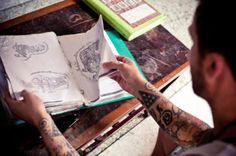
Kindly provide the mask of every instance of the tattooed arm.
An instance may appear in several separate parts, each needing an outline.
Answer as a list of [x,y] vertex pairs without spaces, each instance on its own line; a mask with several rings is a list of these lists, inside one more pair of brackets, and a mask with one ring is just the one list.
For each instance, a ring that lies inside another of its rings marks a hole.
[[39,121],[38,126],[38,128],[42,136],[46,146],[51,155],[60,156],[58,155],[73,156],[77,156],[78,154],[74,148],[71,145],[64,137],[58,129],[53,121],[49,115],[48,116],[48,117],[43,118]]
[[209,136],[209,131],[211,131],[210,127],[204,122],[195,117],[188,113],[180,109],[173,104],[160,93],[153,85],[148,82],[139,74],[138,70],[132,61],[124,57],[117,56],[118,63],[114,62],[110,62],[104,63],[104,67],[110,69],[117,69],[118,71],[117,73],[112,75],[111,78],[117,81],[123,89],[134,95],[145,107],[163,130],[167,133],[181,146],[188,147],[197,145],[208,140],[210,135]]
[[144,86],[141,88],[137,89],[138,93],[136,93],[136,96],[140,101],[146,108],[156,121],[162,129],[166,132],[180,145],[185,147],[189,147],[198,145],[209,141],[212,134],[212,130],[206,123],[202,121],[190,114],[186,112],[185,112],[173,104],[160,93],[153,85],[148,82],[145,82]]
[[42,136],[45,144],[48,150],[51,155],[59,156],[63,155],[68,156],[66,155],[73,156],[77,156],[78,154],[74,148],[71,145],[64,137],[58,129],[55,124],[50,115],[47,113],[45,108],[41,100],[35,95],[29,92],[24,90],[22,93],[23,100],[21,101],[16,101],[10,98],[9,94],[5,99],[9,106],[11,110],[17,117],[30,123],[36,127],[38,129]]

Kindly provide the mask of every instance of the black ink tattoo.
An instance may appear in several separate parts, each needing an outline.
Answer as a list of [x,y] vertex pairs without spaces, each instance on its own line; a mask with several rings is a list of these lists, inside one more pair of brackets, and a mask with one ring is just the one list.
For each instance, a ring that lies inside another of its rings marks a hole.
[[185,112],[174,105],[165,98],[161,96],[161,95],[157,89],[151,84],[147,82],[145,85],[147,92],[142,91],[138,91],[141,97],[141,99],[139,99],[149,110],[150,115],[156,120],[160,127],[182,146],[186,147],[186,148],[195,146],[208,141],[212,138],[212,133],[210,128],[207,124],[193,116]]
[[172,107],[172,111],[174,115],[175,116],[179,117],[183,112],[183,110],[182,110],[177,107],[173,105]]
[[44,119],[41,120],[39,124],[40,129],[45,129],[45,127],[48,127],[48,120],[44,118]]
[[61,133],[56,126],[54,122],[45,118],[39,122],[39,127],[42,133],[42,135],[44,135],[48,136],[50,140],[49,144],[51,144],[53,145],[51,149],[51,151],[49,147],[49,151],[52,155],[56,155],[73,156],[78,156],[78,154],[77,152],[67,140],[63,137]]
[[150,83],[148,82],[146,82],[145,85],[146,89],[152,92],[157,93],[158,93],[158,92],[157,88]]
[[139,91],[140,97],[141,95],[142,100],[141,100],[146,107],[148,108],[153,104],[155,103],[158,98],[159,100],[159,96],[157,95],[156,95],[142,91]]
[[53,121],[52,126],[52,137],[56,137],[62,135],[58,128],[57,127]]
[[163,111],[163,109],[164,108],[160,107],[160,105],[157,105],[156,108],[160,115],[160,117]]
[[78,155],[78,153],[76,151],[69,142],[66,142],[66,146],[68,147],[69,151],[68,150],[67,154],[74,155]]
[[52,155],[55,154],[56,155],[60,155],[62,151],[62,149],[64,145],[62,144],[57,145],[54,149],[53,147],[52,154]]
[[47,119],[42,119],[39,124],[39,128],[46,134],[48,134],[49,130],[50,132],[49,124]]
[[173,117],[173,116],[171,111],[169,110],[165,110],[162,114],[161,118],[167,127],[172,121]]
[[150,115],[155,119],[153,120],[157,120],[157,118],[156,113],[154,109],[150,109],[149,111]]
[[160,117],[160,120],[158,122],[163,129],[166,129],[167,126],[170,125],[173,120],[173,113],[169,110],[167,109],[165,110],[158,105],[157,104],[156,109],[159,113]]
[[58,129],[54,123],[53,121],[51,126],[49,123],[51,123],[46,119],[45,118],[41,120],[39,124],[40,129],[44,132],[43,133],[47,135],[52,137],[56,137],[61,135],[61,133]]
[[[58,144],[54,149],[53,147],[52,154],[57,155],[62,155],[62,152],[64,156],[78,156],[78,154],[74,148],[65,140],[63,141],[61,141],[60,144]],[[65,151],[62,150],[64,149]]]

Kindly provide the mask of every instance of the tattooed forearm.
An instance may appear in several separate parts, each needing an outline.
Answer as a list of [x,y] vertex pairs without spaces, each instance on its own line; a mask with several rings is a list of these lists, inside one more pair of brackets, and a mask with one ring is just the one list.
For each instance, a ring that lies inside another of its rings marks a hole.
[[72,146],[64,137],[54,123],[51,118],[44,118],[39,122],[39,126],[38,126],[44,140],[46,146],[51,155],[60,156],[60,155],[67,156],[78,156],[78,154],[74,148]]
[[186,147],[193,146],[199,144],[206,138],[200,137],[205,135],[205,131],[208,131],[210,127],[207,124],[188,113],[185,112],[174,105],[168,100],[151,84],[147,82],[144,87],[143,90],[138,91],[139,95],[139,99],[142,104],[146,107],[149,112],[157,122],[162,129],[166,132],[178,143],[183,146],[188,146]]
[[39,127],[42,131],[44,133],[47,135],[49,135],[51,137],[55,137],[61,135],[60,131],[58,129],[54,123],[55,122],[51,122],[47,119],[45,118],[41,120],[39,124]]
[[60,156],[60,155],[67,156],[78,156],[78,154],[75,150],[71,145],[72,144],[70,144],[65,140],[61,140],[59,144],[54,148],[53,149],[51,152],[51,155]]
[[146,107],[149,108],[151,107],[149,106],[152,106],[156,101],[159,97],[160,96],[156,95],[146,92],[142,91],[139,91],[140,97],[141,95],[141,100]]
[[138,91],[138,92],[140,96],[141,97],[137,99],[140,101],[144,106],[145,104],[145,106],[148,110],[156,101],[157,99],[158,101],[159,97],[157,93],[158,92],[155,87],[148,82],[146,82],[145,85],[145,89],[147,89],[147,91]]
[[160,122],[159,122],[161,126],[162,124],[162,128],[166,129],[164,128],[168,126],[172,123],[173,119],[173,116],[171,111],[169,110],[164,110],[161,114],[160,118]]
[[158,92],[157,88],[150,83],[148,82],[145,83],[145,88],[149,91],[150,91],[154,93],[158,93]]
[[183,110],[182,110],[177,107],[173,105],[172,107],[172,111],[173,113],[176,117],[180,117],[180,116],[183,112]]

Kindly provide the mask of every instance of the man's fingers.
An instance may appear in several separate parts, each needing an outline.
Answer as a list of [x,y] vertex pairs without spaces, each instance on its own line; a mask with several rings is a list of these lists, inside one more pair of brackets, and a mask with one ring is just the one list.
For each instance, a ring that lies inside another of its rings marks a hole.
[[21,92],[21,96],[25,99],[29,94],[30,93],[26,90],[24,90]]
[[11,98],[12,97],[8,94],[7,94],[4,99],[5,99],[6,102],[10,108],[14,107],[14,105],[18,102]]
[[120,69],[121,68],[121,64],[117,62],[105,62],[107,63],[103,63],[103,67],[109,69]]
[[10,103],[12,100],[9,94],[6,94],[4,98],[7,103]]
[[128,62],[127,61],[127,58],[122,56],[117,56],[116,54],[116,59],[121,62],[124,63]]
[[29,101],[31,96],[32,96],[32,93],[31,92],[27,90],[23,90],[21,93],[21,97],[22,96],[24,101]]

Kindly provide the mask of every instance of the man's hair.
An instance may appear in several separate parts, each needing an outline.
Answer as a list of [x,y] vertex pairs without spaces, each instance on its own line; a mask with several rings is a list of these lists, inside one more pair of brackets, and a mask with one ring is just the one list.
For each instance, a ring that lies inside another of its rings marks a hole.
[[198,43],[200,55],[202,57],[204,57],[206,53],[212,52],[216,52],[220,54],[224,57],[228,64],[231,70],[235,80],[236,80],[236,40],[233,38],[236,37],[236,21],[234,21],[236,18],[236,9],[233,0],[199,0],[199,4],[197,8],[195,16],[196,20],[196,30],[198,38]]

